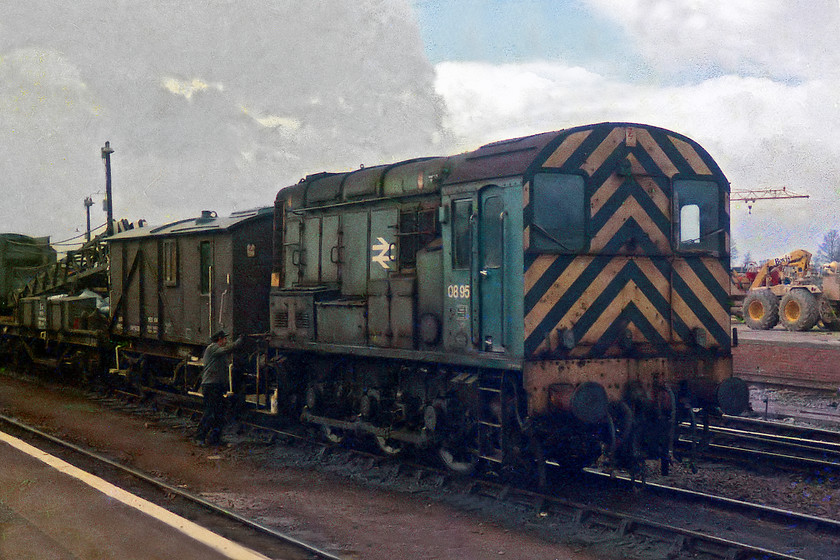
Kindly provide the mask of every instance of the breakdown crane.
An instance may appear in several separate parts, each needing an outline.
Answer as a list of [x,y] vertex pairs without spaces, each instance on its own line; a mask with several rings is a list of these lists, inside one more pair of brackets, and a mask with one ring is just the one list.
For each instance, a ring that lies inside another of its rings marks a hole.
[[730,202],[746,202],[750,215],[753,204],[758,200],[786,199],[803,198],[809,198],[809,195],[796,193],[788,190],[786,186],[781,188],[753,189],[734,189],[730,191]]

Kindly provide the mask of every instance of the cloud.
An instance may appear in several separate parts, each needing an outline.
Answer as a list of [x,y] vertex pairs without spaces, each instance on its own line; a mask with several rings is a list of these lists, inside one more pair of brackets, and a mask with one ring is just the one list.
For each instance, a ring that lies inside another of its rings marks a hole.
[[660,71],[672,77],[679,76],[685,79],[732,73],[742,75],[765,76],[777,79],[803,79],[840,75],[840,55],[836,48],[836,38],[840,24],[840,10],[835,0],[695,0],[680,2],[668,0],[584,0],[592,9],[625,28],[641,54]]
[[98,150],[106,139],[111,141],[115,212],[118,217],[145,218],[152,224],[193,215],[206,208],[224,214],[232,210],[272,204],[278,190],[311,172],[343,170],[441,152],[447,135],[442,125],[443,103],[434,90],[434,71],[426,57],[408,0],[325,1],[306,4],[260,0],[188,3],[160,2],[140,4],[131,0],[113,0],[104,8],[94,0],[63,3],[35,0],[4,6],[4,21],[15,21],[0,34],[0,142],[5,151],[0,166],[5,199],[0,211],[3,230],[64,238],[84,221],[83,197],[102,190],[105,181]]
[[754,257],[779,255],[801,246],[814,250],[827,229],[840,227],[835,210],[840,202],[840,138],[835,132],[840,129],[840,80],[818,79],[793,83],[748,76],[726,75],[684,85],[665,86],[622,82],[584,69],[551,62],[499,65],[448,62],[438,64],[436,87],[450,109],[445,120],[463,149],[470,149],[489,141],[603,121],[626,121],[653,124],[686,134],[701,143],[719,163],[735,189],[782,188],[811,195],[810,201],[761,202],[754,206],[750,215],[744,205],[733,205],[733,236],[742,253],[751,252]]
[[[0,55],[0,142],[3,147],[0,169],[3,203],[0,207],[0,228],[4,231],[20,231],[44,235],[54,233],[50,228],[62,220],[58,217],[74,210],[67,205],[69,185],[78,186],[81,177],[94,170],[101,175],[96,143],[86,147],[77,143],[65,142],[67,132],[87,128],[97,131],[95,124],[102,112],[100,101],[85,82],[79,69],[61,52],[51,49],[30,47],[11,50]],[[77,199],[78,216],[83,216],[82,198]]]
[[162,79],[162,84],[164,88],[174,94],[182,96],[189,101],[195,93],[204,91],[212,88],[218,91],[224,91],[222,84],[209,84],[202,80],[197,78],[190,80],[180,80],[176,78],[169,77]]
[[241,111],[245,114],[251,116],[252,119],[260,125],[266,128],[281,129],[289,132],[293,132],[301,128],[301,122],[295,118],[278,116],[276,115],[262,115],[254,114],[247,108],[243,106],[240,106]]

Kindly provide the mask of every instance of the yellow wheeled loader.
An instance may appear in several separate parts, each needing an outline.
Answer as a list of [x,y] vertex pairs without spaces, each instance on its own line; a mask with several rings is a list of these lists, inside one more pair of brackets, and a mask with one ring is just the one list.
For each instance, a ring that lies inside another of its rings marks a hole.
[[768,260],[757,270],[743,301],[743,318],[748,327],[755,330],[765,330],[773,328],[780,322],[789,331],[810,331],[820,320],[829,330],[840,330],[840,276],[836,275],[837,267],[824,266],[819,274],[811,268],[811,252],[799,249],[781,257]]

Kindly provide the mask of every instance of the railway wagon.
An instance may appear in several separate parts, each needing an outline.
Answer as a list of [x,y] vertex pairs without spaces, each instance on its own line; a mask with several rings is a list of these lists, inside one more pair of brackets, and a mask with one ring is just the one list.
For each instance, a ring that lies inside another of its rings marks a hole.
[[683,135],[644,124],[603,123],[492,143],[466,154],[413,160],[347,172],[314,174],[278,193],[275,204],[274,253],[271,286],[271,348],[287,357],[279,389],[301,395],[303,420],[320,425],[330,439],[339,440],[350,432],[370,434],[386,453],[399,453],[406,444],[434,449],[447,466],[462,473],[481,463],[515,467],[551,460],[577,467],[607,456],[614,464],[637,469],[647,458],[660,459],[666,471],[679,420],[700,411],[740,414],[748,405],[747,385],[732,375],[729,317],[729,184],[716,163],[700,145]]
[[215,212],[203,211],[199,217],[182,220],[160,226],[133,229],[108,237],[110,260],[110,332],[118,350],[115,372],[128,376],[142,387],[164,387],[189,392],[196,388],[201,366],[199,359],[213,332],[222,329],[237,333],[266,333],[268,329],[268,296],[271,266],[272,212],[269,208],[237,212],[221,218]]
[[32,277],[37,268],[56,262],[56,252],[50,245],[49,237],[34,238],[19,234],[6,233],[0,235],[0,316],[12,312],[12,296],[14,292],[20,290]]

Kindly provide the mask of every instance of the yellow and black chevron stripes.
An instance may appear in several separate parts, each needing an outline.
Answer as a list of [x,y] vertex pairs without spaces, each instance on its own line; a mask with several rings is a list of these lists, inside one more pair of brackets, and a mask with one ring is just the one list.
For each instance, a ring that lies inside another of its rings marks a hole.
[[[713,173],[704,159],[690,143],[663,130],[617,126],[615,127],[596,127],[568,134],[546,159],[542,166],[546,168],[557,168],[569,171],[580,170],[591,176],[595,175],[615,154],[617,150],[632,152],[641,162],[646,160],[651,163],[643,163],[647,171],[651,172],[651,165],[662,175],[669,178],[679,173],[690,173],[696,175],[712,175]],[[634,139],[632,144],[626,141],[631,135]]]
[[649,200],[636,198],[632,195],[626,195],[620,206],[621,212],[606,210],[592,217],[591,223],[598,225],[593,231],[590,243],[590,252],[595,253],[618,252],[621,246],[626,244],[627,239],[634,239],[635,246],[644,245],[642,249],[649,253],[666,253],[670,247],[670,227],[669,223],[659,224],[650,216],[650,208],[646,208],[643,204]]
[[693,146],[681,139],[672,136],[668,136],[669,139],[683,157],[688,165],[690,165],[694,173],[698,175],[712,175],[711,171]]
[[729,348],[728,308],[724,269],[716,259],[687,259],[645,258],[621,256],[583,256],[541,255],[527,260],[525,276],[525,353],[529,358],[554,353],[562,342],[560,333],[571,333],[574,346],[565,350],[571,358],[595,358],[608,356],[624,350],[623,345],[630,343],[658,355],[667,354],[672,343],[689,343],[694,340],[696,329],[704,330],[708,340],[718,347]]
[[[692,141],[659,128],[607,123],[570,131],[545,149],[541,165],[532,172],[552,171],[584,176],[588,203],[587,236],[589,243],[580,254],[526,254],[524,281],[525,298],[524,317],[525,355],[532,358],[561,351],[570,357],[594,358],[617,355],[629,347],[662,356],[700,341],[700,331],[704,342],[729,351],[728,264],[727,258],[675,252],[672,180],[685,177],[717,183],[722,192],[718,221],[724,228],[724,247],[728,250],[728,208],[725,178],[709,155]],[[527,253],[532,235],[541,235],[529,227],[530,206],[533,202],[526,183],[524,240]]]
[[[645,175],[645,171],[634,154],[629,154],[627,158],[634,178],[656,207],[665,215],[670,214],[670,199],[668,194],[659,183],[652,178]],[[591,214],[597,214],[601,209],[619,190],[626,180],[624,176],[615,173],[606,178],[591,195],[590,204]]]
[[638,341],[644,340],[662,349],[670,341],[668,263],[664,260],[655,264],[651,259],[639,259],[621,256],[581,257],[542,255],[530,262],[525,274],[525,356],[536,356],[556,349],[558,334],[564,330],[572,332],[576,355],[584,351],[588,357],[601,356],[622,337],[626,336],[627,328],[636,331]]
[[570,134],[565,138],[561,144],[548,158],[544,163],[542,167],[563,167],[564,163],[575,153],[577,152],[581,145],[591,134],[591,129]]
[[616,149],[623,145],[626,136],[625,129],[621,128],[614,128],[585,159],[580,166],[581,169],[591,176],[604,166],[608,159],[616,153]]
[[679,330],[676,334],[683,342],[690,342],[693,336],[692,331],[700,329],[705,330],[707,339],[715,342],[720,346],[728,346],[730,321],[729,296],[730,277],[719,259],[707,257],[676,259],[673,264],[672,279],[672,314],[687,328]]
[[[689,142],[661,129],[613,125],[604,125],[571,132],[561,139],[546,156],[541,168],[587,176],[587,193],[589,200],[588,236],[590,240],[589,253],[641,254],[664,255],[670,253],[672,230],[671,178],[675,176],[713,176],[713,171],[701,153]],[[529,250],[532,232],[526,219],[525,248]],[[530,214],[530,200],[526,194],[524,201],[526,217]],[[728,224],[728,214],[724,218]]]

